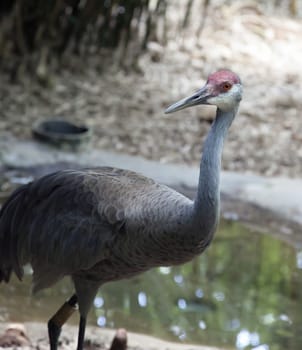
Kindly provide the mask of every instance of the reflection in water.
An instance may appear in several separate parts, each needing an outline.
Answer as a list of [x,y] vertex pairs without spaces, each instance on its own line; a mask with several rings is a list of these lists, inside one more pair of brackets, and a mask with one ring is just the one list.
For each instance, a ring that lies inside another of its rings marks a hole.
[[[241,349],[266,350],[300,350],[302,346],[301,326],[302,322],[302,252],[295,253],[294,249],[282,242],[265,235],[252,232],[235,223],[223,223],[212,245],[202,256],[185,265],[172,268],[166,267],[155,269],[132,279],[108,284],[103,286],[94,302],[94,312],[90,313],[90,324],[97,324],[101,327],[125,327],[129,330],[151,334],[167,339]],[[23,284],[16,282],[7,286],[0,286],[0,320],[22,321],[35,320],[46,321],[58,307],[72,292],[70,283],[65,281],[33,298],[28,297],[28,288],[29,276]],[[71,322],[77,322],[78,318],[74,316]]]
[[146,307],[147,305],[147,296],[145,292],[139,292],[138,295],[138,303],[140,307]]
[[296,256],[296,260],[297,268],[302,269],[302,251],[299,251]]

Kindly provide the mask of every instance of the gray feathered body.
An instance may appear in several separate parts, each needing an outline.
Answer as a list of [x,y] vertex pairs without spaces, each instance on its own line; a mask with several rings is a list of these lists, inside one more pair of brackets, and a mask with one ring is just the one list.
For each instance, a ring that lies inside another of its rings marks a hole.
[[22,266],[30,261],[34,271],[34,291],[47,287],[65,275],[81,276],[81,278],[95,281],[100,284],[109,281],[128,277],[156,266],[180,264],[189,260],[204,249],[203,235],[196,231],[199,227],[194,227],[192,218],[193,202],[177,192],[167,187],[134,172],[112,168],[99,168],[61,171],[47,176],[17,189],[2,209],[0,216],[0,245],[1,253],[0,264],[3,277],[7,280],[12,269],[20,279],[23,273]]

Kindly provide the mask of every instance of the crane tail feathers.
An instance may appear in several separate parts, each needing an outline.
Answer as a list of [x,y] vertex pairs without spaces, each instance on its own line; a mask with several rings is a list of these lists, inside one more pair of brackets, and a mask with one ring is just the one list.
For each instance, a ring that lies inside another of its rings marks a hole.
[[22,218],[22,213],[24,212],[24,208],[26,195],[26,185],[18,188],[10,197],[1,209],[0,214],[0,281],[9,282],[11,274],[14,271],[18,278],[21,280],[23,276],[23,269],[19,262],[18,249],[18,245],[22,228],[17,218]]

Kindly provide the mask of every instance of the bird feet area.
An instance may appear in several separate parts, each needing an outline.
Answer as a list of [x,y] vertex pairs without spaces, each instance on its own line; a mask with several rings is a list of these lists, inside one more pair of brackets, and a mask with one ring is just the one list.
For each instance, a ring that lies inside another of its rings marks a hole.
[[[87,327],[87,334],[84,346],[84,350],[168,350],[223,350],[218,348],[181,344],[177,344],[164,341],[148,336],[133,333],[129,333],[124,329],[112,330],[94,327]],[[21,347],[29,350],[33,349],[38,350],[49,350],[48,338],[44,323],[8,324],[0,323],[0,349],[4,348],[9,349],[15,349]],[[59,349],[70,350],[76,348],[76,338],[77,328],[73,326],[64,326],[59,344]]]

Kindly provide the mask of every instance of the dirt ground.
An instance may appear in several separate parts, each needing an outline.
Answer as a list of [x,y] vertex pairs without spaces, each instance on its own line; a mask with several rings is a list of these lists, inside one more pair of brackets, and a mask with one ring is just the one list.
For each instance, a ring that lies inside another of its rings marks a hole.
[[271,176],[279,175],[293,177],[302,176],[302,125],[301,121],[302,99],[302,22],[284,16],[268,15],[258,6],[240,2],[230,7],[220,6],[213,10],[207,19],[202,35],[198,39],[194,34],[194,27],[176,38],[171,38],[166,48],[151,42],[148,52],[139,60],[140,72],[129,74],[111,67],[98,73],[102,57],[87,57],[83,68],[83,61],[69,59],[68,66],[53,78],[53,88],[43,89],[35,83],[12,85],[6,76],[1,76],[0,92],[2,103],[0,114],[0,134],[10,133],[21,138],[31,138],[31,124],[36,120],[55,116],[90,125],[94,129],[93,147],[138,155],[164,162],[183,162],[196,165],[199,161],[202,142],[209,128],[209,122],[215,111],[212,107],[193,108],[167,116],[163,114],[164,107],[191,93],[202,85],[208,73],[222,67],[228,67],[239,74],[244,84],[244,95],[239,114],[232,127],[225,147],[223,165],[226,170],[256,173]]
[[[25,349],[48,350],[49,348],[47,329],[46,324],[30,322],[23,325],[19,324],[8,324],[0,323],[0,345],[3,334],[7,333],[7,329],[12,329],[15,333],[11,333],[15,340],[17,341],[15,345],[19,344]],[[163,341],[159,339],[147,335],[132,333],[128,332],[127,335],[127,350],[225,350],[221,348],[184,344],[180,344]],[[84,348],[90,350],[108,350],[109,348],[112,350],[125,350],[125,347],[121,346],[116,347],[111,343],[116,334],[117,333],[113,330],[96,327],[87,327],[86,334],[86,338]],[[59,348],[64,350],[75,349],[77,341],[77,327],[65,325],[60,336]],[[18,347],[15,346],[10,347],[10,349]],[[2,349],[1,344],[0,349]]]

